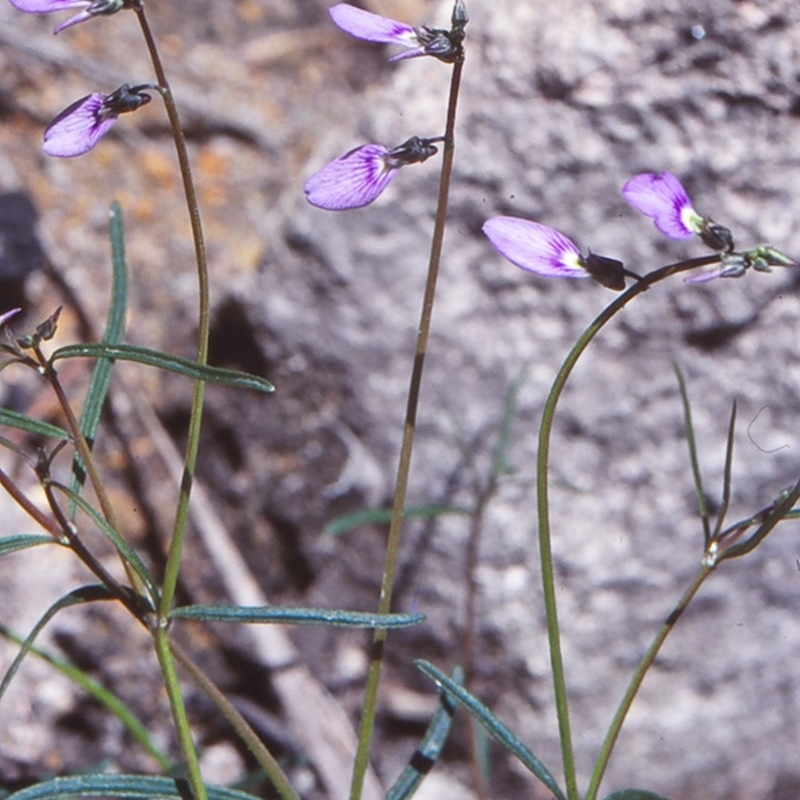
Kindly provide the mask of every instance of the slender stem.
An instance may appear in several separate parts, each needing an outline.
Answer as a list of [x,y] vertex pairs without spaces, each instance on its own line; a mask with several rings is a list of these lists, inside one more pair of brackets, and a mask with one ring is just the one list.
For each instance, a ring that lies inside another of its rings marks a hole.
[[644,679],[647,672],[652,665],[667,637],[714,567],[704,564],[663,624],[632,676],[626,691],[616,711],[599,753],[584,800],[595,800],[604,773],[627,714]]
[[560,396],[573,369],[584,351],[607,322],[630,301],[656,283],[676,273],[716,263],[721,259],[718,254],[693,259],[666,266],[649,273],[610,303],[580,336],[562,364],[546,401],[540,426],[537,459],[538,536],[552,673],[567,794],[568,800],[578,800],[576,772],[569,717],[565,676],[560,641],[549,520],[549,447],[555,413]]
[[[46,359],[40,348],[36,346],[33,350],[45,378],[55,393],[59,406],[64,415],[76,449],[83,463],[101,508],[103,514],[110,526],[119,532],[121,529],[115,512],[98,471],[89,445],[81,430],[79,421],[73,410],[53,364]],[[139,586],[139,582],[132,582],[132,586]],[[128,570],[129,578],[132,571]]]
[[[438,202],[422,309],[409,388],[403,436],[395,488],[394,500],[378,609],[378,613],[385,614],[390,612],[396,566],[399,550],[404,509],[409,476],[424,363],[428,342],[444,235],[454,154],[456,109],[463,67],[463,56],[453,64],[448,104]],[[351,800],[359,800],[363,789],[374,725],[385,643],[388,633],[385,629],[376,629],[374,634],[356,755],[350,793]]]
[[[185,708],[167,639],[166,622],[175,594],[188,518],[190,496],[198,455],[205,391],[205,383],[199,379],[194,385],[183,475],[169,547],[159,610],[160,622],[165,626],[154,629],[154,640],[166,687],[181,748],[186,764],[187,774],[195,800],[206,800],[207,795],[200,771],[197,755],[186,716]],[[199,297],[197,363],[207,364],[210,326],[210,300],[208,266],[200,210],[184,134],[178,110],[141,0],[134,6],[160,88],[176,149],[194,244]]]
[[161,626],[153,630],[153,638],[156,652],[170,704],[173,720],[186,767],[187,776],[192,792],[193,800],[207,800],[207,793],[200,771],[198,758],[191,731],[181,690],[172,655],[166,627]]
[[[197,363],[207,364],[210,320],[209,276],[203,231],[198,199],[194,183],[184,134],[177,108],[143,5],[139,4],[135,8],[161,91],[176,148],[180,171],[190,220],[195,252],[199,292],[198,339]],[[189,501],[199,446],[205,388],[204,381],[195,381],[184,466],[184,471],[167,560],[160,613],[165,618],[172,605],[178,578],[182,549],[188,518]]]
[[[120,534],[122,530],[110,499],[99,473],[89,444],[81,429],[80,423],[72,408],[65,391],[59,379],[57,371],[51,362],[46,359],[40,348],[36,346],[33,350],[45,377],[55,394],[60,407],[64,415],[76,449],[82,461],[98,500],[103,514],[109,525]],[[123,557],[119,556],[127,577],[131,585],[139,595],[145,595],[145,589],[140,578]],[[72,544],[73,548],[90,568],[92,568],[85,557],[89,552],[84,549],[84,556]],[[69,534],[69,527],[62,526],[65,533]]]
[[40,510],[33,503],[22,491],[4,471],[0,468],[0,484],[5,490],[29,516],[30,516],[45,530],[53,536],[55,541],[62,543],[63,533],[56,523]]
[[185,669],[195,683],[204,693],[234,729],[269,778],[280,795],[285,800],[300,800],[280,765],[261,741],[247,721],[213,682],[192,659],[188,653],[174,641],[170,641],[170,646],[176,661]]

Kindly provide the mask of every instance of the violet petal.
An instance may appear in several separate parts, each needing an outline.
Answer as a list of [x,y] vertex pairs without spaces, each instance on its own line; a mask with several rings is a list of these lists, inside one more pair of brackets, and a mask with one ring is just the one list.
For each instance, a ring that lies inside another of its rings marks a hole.
[[645,173],[634,176],[625,183],[622,190],[623,196],[634,209],[653,219],[658,230],[672,239],[684,239],[698,233],[701,219],[692,207],[691,202],[684,188],[675,176],[668,172],[656,173]]
[[417,47],[419,42],[412,26],[360,9],[346,3],[339,3],[329,9],[329,13],[334,23],[341,29],[356,38],[372,42],[401,45],[405,47]]
[[82,98],[60,113],[45,131],[42,149],[48,155],[60,157],[71,157],[80,155],[93,148],[116,121],[116,116],[102,116],[106,95],[95,93]]
[[7,322],[22,310],[19,308],[15,308],[1,314],[0,315],[0,327],[7,323]]
[[87,7],[91,4],[89,0],[9,0],[14,7],[21,11],[29,13],[49,13],[74,8]]
[[91,19],[93,15],[88,11],[83,11],[67,20],[59,25],[54,29],[53,33],[57,34],[64,30],[87,20]]
[[545,277],[587,278],[591,276],[581,265],[581,255],[577,246],[569,239],[558,231],[535,222],[515,217],[499,216],[487,220],[483,226],[483,231],[497,250],[505,257],[517,266]]
[[372,202],[380,195],[396,174],[398,168],[387,168],[385,158],[390,152],[389,148],[376,144],[366,144],[351,151],[329,163],[307,180],[304,189],[308,202],[315,206],[330,210],[342,210],[362,207]]

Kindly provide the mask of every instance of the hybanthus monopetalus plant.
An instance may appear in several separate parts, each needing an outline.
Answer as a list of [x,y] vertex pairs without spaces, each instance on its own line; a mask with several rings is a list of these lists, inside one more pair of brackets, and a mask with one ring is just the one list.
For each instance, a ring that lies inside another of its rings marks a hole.
[[[196,380],[183,480],[162,584],[158,584],[122,535],[89,444],[95,433],[74,417],[53,363],[40,348],[56,334],[58,311],[29,334],[0,347],[14,362],[33,367],[52,385],[68,423],[68,432],[52,426],[36,426],[36,433],[61,439],[51,451],[43,451],[35,466],[51,515],[46,514],[0,469],[1,486],[60,544],[71,547],[103,585],[76,597],[81,601],[116,598],[151,632],[172,711],[188,780],[148,783],[133,776],[104,776],[105,783],[88,778],[37,789],[37,797],[86,795],[190,797],[203,800],[210,794],[204,783],[172,660],[180,660],[250,748],[285,800],[300,800],[283,773],[248,726],[199,671],[167,638],[168,625],[176,618],[264,622],[264,609],[173,607],[187,509],[197,453],[205,382],[222,374],[205,365],[208,346],[208,278],[198,204],[177,111],[140,0],[10,0],[15,7],[30,14],[78,10],[54,32],[126,9],[137,13],[154,65],[157,83],[124,84],[110,94],[92,93],[71,104],[45,129],[43,152],[60,158],[81,155],[94,148],[119,117],[149,103],[152,89],[164,100],[176,144],[195,244],[200,300],[197,362],[180,361],[179,367]],[[677,177],[664,172],[639,174],[624,183],[623,197],[667,236],[676,240],[698,236],[715,254],[672,264],[643,275],[630,271],[617,258],[586,253],[565,235],[538,222],[507,216],[487,219],[483,229],[493,246],[517,266],[544,277],[590,278],[614,291],[624,291],[627,276],[636,282],[614,299],[578,339],[558,373],[542,413],[537,464],[537,507],[541,570],[564,771],[564,790],[532,752],[465,688],[427,664],[422,671],[438,680],[451,699],[464,707],[545,785],[556,800],[578,800],[558,624],[548,513],[549,440],[558,399],[578,359],[606,323],[632,299],[670,275],[710,265],[713,269],[685,279],[695,284],[796,263],[769,245],[736,252],[731,231],[697,212]],[[387,629],[419,621],[417,615],[389,615],[421,383],[446,220],[455,144],[456,107],[465,55],[466,6],[455,0],[449,28],[415,27],[340,2],[329,10],[335,25],[360,40],[402,48],[390,61],[424,58],[453,67],[443,135],[408,137],[400,145],[362,144],[331,162],[308,179],[304,191],[310,204],[329,210],[355,209],[374,202],[404,166],[426,161],[442,149],[440,184],[422,311],[412,369],[378,614],[357,615],[337,610],[305,618],[345,624],[375,628],[351,790],[351,800],[359,800],[364,785]],[[800,494],[800,481],[749,517],[725,526],[734,423],[731,419],[722,504],[713,530],[702,498],[699,502],[705,537],[701,570],[675,607],[636,670],[601,747],[584,800],[593,800],[621,726],[639,687],[666,636],[707,576],[722,560],[751,552],[777,523],[791,515]],[[122,557],[131,586],[121,585],[83,545],[80,526],[61,509],[56,491],[86,512],[112,541]],[[407,800],[442,747],[452,713],[452,702],[426,736],[410,774],[404,773],[387,795],[390,800]],[[96,512],[77,491],[60,486],[50,473],[57,453],[70,441],[75,446],[75,464],[87,472],[102,510]],[[133,353],[117,342],[92,351],[110,371],[113,361]],[[616,800],[655,800],[651,792],[617,792]],[[150,351],[143,362],[175,365],[178,360]],[[7,327],[20,309],[0,310],[0,327]],[[243,792],[216,792],[220,800],[250,797]],[[688,411],[689,448],[694,448]],[[704,495],[696,474],[698,497]]]

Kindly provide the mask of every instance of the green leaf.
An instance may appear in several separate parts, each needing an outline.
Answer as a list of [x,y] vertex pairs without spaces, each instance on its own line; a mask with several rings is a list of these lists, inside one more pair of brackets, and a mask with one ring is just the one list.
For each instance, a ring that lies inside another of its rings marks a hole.
[[721,532],[730,503],[732,474],[734,441],[737,405],[734,399],[731,415],[729,422],[727,440],[723,484],[722,502],[717,513],[717,521],[711,539],[715,540]]
[[705,494],[703,487],[697,452],[697,446],[692,419],[691,408],[685,377],[678,363],[674,362],[674,367],[678,381],[683,407],[687,441],[698,506],[703,525],[705,545],[709,544],[711,534],[708,511]]
[[19,652],[6,672],[0,685],[0,699],[2,697],[24,658],[30,650],[37,636],[56,613],[65,608],[76,605],[103,600],[110,600],[115,599],[103,585],[89,585],[74,590],[58,600],[49,607],[36,624],[24,642]]
[[133,345],[94,343],[85,343],[64,346],[58,349],[51,355],[51,361],[69,358],[94,358],[115,359],[135,362],[183,375],[192,379],[239,388],[247,388],[267,393],[274,392],[274,386],[264,378],[235,370],[202,365],[193,360],[167,353]]
[[511,753],[560,800],[566,800],[565,796],[552,775],[542,763],[524,743],[482,703],[463,687],[450,678],[443,672],[425,660],[416,660],[415,664],[422,672],[432,679],[458,703],[464,707],[497,741]]
[[[131,800],[155,800],[155,798],[177,798],[181,800],[192,796],[188,783],[184,780],[161,777],[130,775],[95,774],[58,778],[40,783],[9,795],[5,800],[56,800],[63,798],[102,796],[127,798]],[[239,791],[221,787],[207,786],[209,800],[259,800],[253,795]]]
[[[385,800],[405,800],[413,795],[438,758],[449,734],[456,705],[444,689],[440,694],[440,702],[423,737],[409,762],[385,796]],[[453,679],[459,684],[463,682],[463,670],[458,666],[453,673]]]
[[[127,304],[128,274],[125,256],[124,231],[122,220],[122,212],[118,202],[114,201],[110,209],[109,222],[112,256],[112,285],[110,306],[102,343],[113,345],[119,342],[123,333]],[[95,437],[110,384],[113,362],[107,358],[99,358],[95,365],[87,392],[80,420],[80,430],[91,447]],[[73,461],[73,476],[71,486],[72,490],[79,494],[85,481],[85,468],[79,455],[76,454]],[[69,516],[73,520],[76,512],[76,503],[70,503]]]
[[21,550],[44,544],[57,542],[52,536],[40,535],[17,535],[0,539],[0,556]]
[[[381,508],[379,509],[368,509],[341,516],[328,523],[325,527],[326,533],[339,534],[369,524],[390,524],[392,513],[392,508]],[[442,505],[428,505],[406,508],[403,513],[404,518],[418,517],[423,518],[430,518],[450,514],[469,515],[473,513],[473,509],[458,506]]]
[[645,790],[631,789],[625,789],[627,790],[618,791],[606,796],[603,800],[667,800],[662,796]]
[[103,516],[83,498],[68,487],[56,481],[49,481],[49,485],[64,494],[69,500],[86,513],[99,529],[112,543],[126,563],[131,567],[142,580],[150,594],[154,608],[158,608],[159,598],[155,580],[136,552],[113,527],[109,525]]
[[63,429],[57,426],[31,418],[26,415],[6,409],[0,408],[0,425],[4,425],[42,436],[66,440],[70,439],[69,433]]
[[244,606],[215,606],[193,605],[174,608],[170,613],[169,617],[218,622],[268,624],[319,624],[342,627],[379,629],[388,629],[410,627],[426,620],[423,614],[379,614],[335,609]]
[[[134,711],[121,700],[84,671],[72,664],[48,652],[32,646],[30,652],[48,663],[80,687],[117,717],[132,735],[157,763],[164,772],[168,771],[172,765],[170,760],[152,741],[146,727],[136,715]],[[10,630],[4,625],[0,625],[0,633],[9,640],[21,645],[24,643],[23,639]]]

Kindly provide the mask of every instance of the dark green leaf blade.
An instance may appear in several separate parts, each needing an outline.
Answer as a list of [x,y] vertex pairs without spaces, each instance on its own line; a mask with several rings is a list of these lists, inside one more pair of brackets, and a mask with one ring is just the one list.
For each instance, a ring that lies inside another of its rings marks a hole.
[[[444,689],[440,694],[439,704],[423,737],[409,762],[385,796],[385,800],[406,800],[411,797],[435,763],[439,756],[450,731],[455,710],[455,703]],[[453,680],[460,685],[463,681],[463,670],[457,667],[453,672]]]
[[66,440],[70,439],[69,433],[65,430],[59,427],[27,416],[21,413],[12,411],[8,409],[0,408],[0,425],[4,425],[46,437]]
[[709,543],[711,534],[708,510],[699,463],[696,440],[692,418],[691,408],[686,381],[683,373],[678,363],[674,362],[673,366],[678,380],[684,415],[684,420],[689,454],[699,511],[703,526],[706,547]]
[[[58,800],[77,797],[93,797],[97,796],[126,798],[130,800],[153,800],[157,798],[178,798],[182,800],[191,794],[187,783],[178,779],[162,777],[131,775],[92,774],[78,776],[57,778],[34,785],[9,795],[5,800]],[[255,796],[241,791],[212,786],[207,787],[209,800],[259,800]]]
[[443,672],[425,660],[416,660],[415,664],[426,675],[431,678],[457,702],[465,708],[499,743],[511,753],[560,800],[566,800],[565,796],[550,772],[525,744],[482,703],[463,687],[451,679]]
[[53,536],[29,534],[31,535],[18,535],[7,537],[0,539],[0,557],[10,553],[48,543],[57,543]]
[[606,796],[603,800],[668,800],[662,796],[655,793],[644,790],[634,789],[628,789],[619,791]]
[[[325,527],[326,533],[339,534],[364,525],[375,524],[387,524],[391,522],[392,508],[378,508],[376,509],[367,509],[341,516],[328,523]],[[473,509],[461,506],[441,505],[430,505],[409,507],[404,510],[403,517],[407,519],[415,517],[428,519],[448,514],[469,515],[473,513]]]
[[239,388],[253,389],[261,392],[270,393],[274,391],[274,386],[264,378],[235,370],[202,365],[193,360],[167,353],[138,346],[124,344],[82,343],[61,347],[52,354],[51,361],[69,358],[93,358],[116,359],[134,362],[183,375],[192,379]]
[[177,618],[230,623],[271,624],[318,624],[341,627],[377,629],[389,629],[409,627],[424,621],[425,616],[421,614],[381,614],[334,609],[245,606],[219,606],[194,605],[174,608],[170,613],[170,618]]
[[[122,219],[122,211],[118,201],[113,201],[109,215],[109,227],[112,255],[112,283],[111,298],[103,342],[110,345],[119,343],[122,337],[127,306],[128,282],[128,273],[125,254],[124,229]],[[109,389],[113,365],[112,361],[106,358],[99,358],[94,366],[79,423],[81,432],[91,446],[98,428],[102,411]],[[73,461],[73,476],[70,488],[79,494],[85,481],[85,472],[80,457],[76,454]],[[72,502],[69,511],[70,520],[75,518],[76,506]]]
[[93,506],[68,487],[56,481],[50,481],[49,485],[64,494],[70,501],[87,514],[104,535],[108,538],[124,560],[136,573],[140,577],[150,594],[154,607],[158,607],[159,597],[155,580],[146,566],[136,552]]

